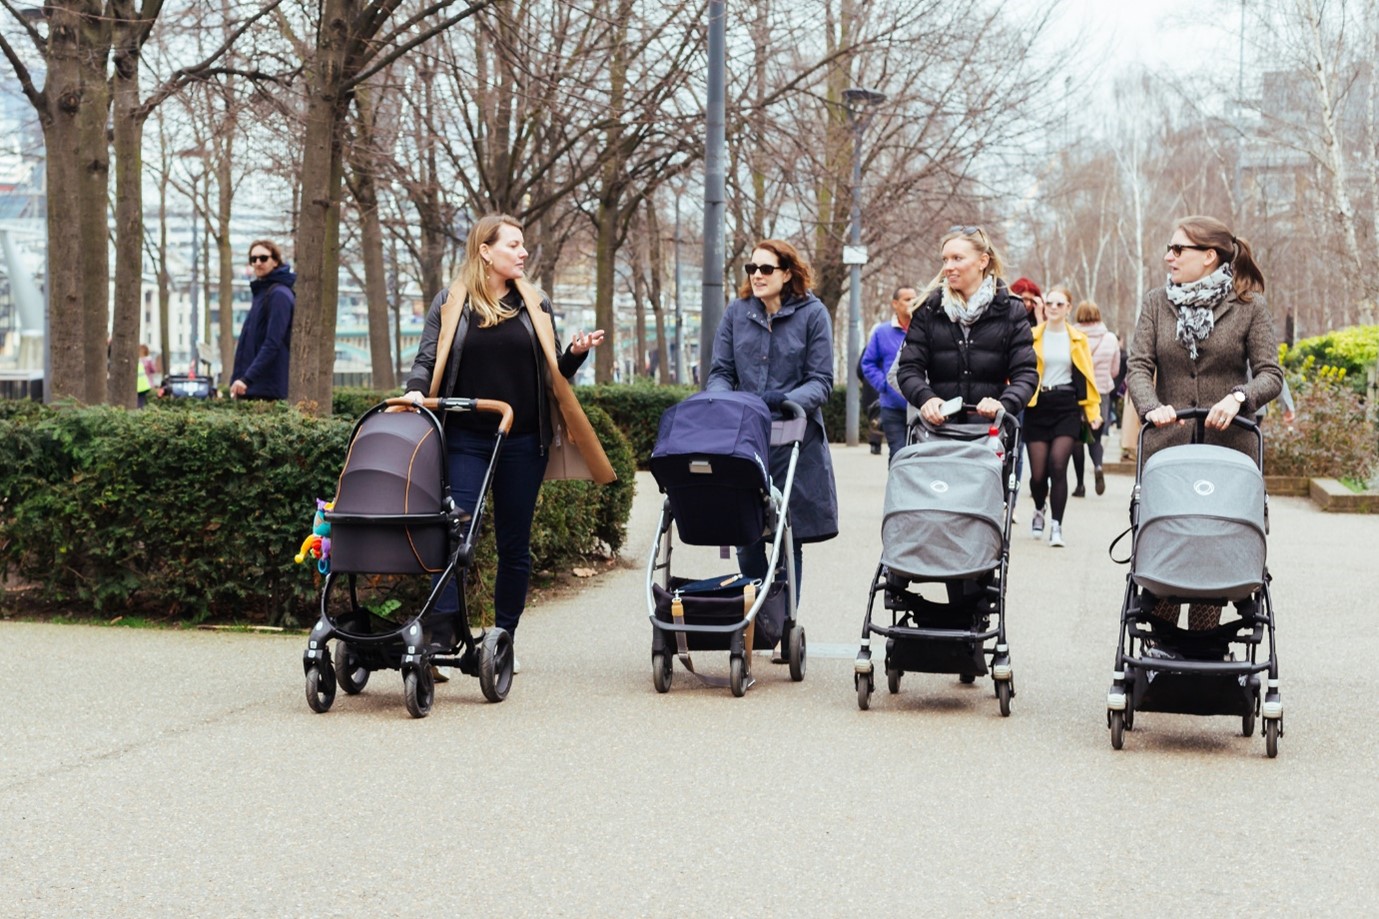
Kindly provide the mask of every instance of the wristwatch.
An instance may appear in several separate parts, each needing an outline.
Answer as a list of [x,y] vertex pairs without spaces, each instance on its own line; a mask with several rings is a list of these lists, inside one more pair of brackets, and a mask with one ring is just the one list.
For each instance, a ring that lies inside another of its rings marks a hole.
[[1242,405],[1246,402],[1246,397],[1243,386],[1237,386],[1232,389],[1230,394],[1234,397],[1236,401]]

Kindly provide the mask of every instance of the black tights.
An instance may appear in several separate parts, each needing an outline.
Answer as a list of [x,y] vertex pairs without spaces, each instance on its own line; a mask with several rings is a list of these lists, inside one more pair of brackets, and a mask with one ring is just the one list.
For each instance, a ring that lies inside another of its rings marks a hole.
[[1101,431],[1093,431],[1093,437],[1095,438],[1091,444],[1084,446],[1080,440],[1075,443],[1072,459],[1078,485],[1083,485],[1085,480],[1085,465],[1086,455],[1090,453],[1094,469],[1102,467],[1104,456],[1104,447],[1099,436]]
[[1051,443],[1046,441],[1032,441],[1027,443],[1030,462],[1030,489],[1036,508],[1042,510],[1048,497],[1050,503],[1051,519],[1061,523],[1068,496],[1067,469],[1076,439],[1068,436],[1055,437]]

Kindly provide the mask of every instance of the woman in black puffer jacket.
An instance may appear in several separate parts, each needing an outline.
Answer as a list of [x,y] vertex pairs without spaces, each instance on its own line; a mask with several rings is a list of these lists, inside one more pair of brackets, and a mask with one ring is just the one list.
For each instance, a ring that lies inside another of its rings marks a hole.
[[978,414],[993,419],[1000,408],[1013,415],[1021,411],[1032,396],[1039,379],[1030,326],[1022,300],[1011,294],[1001,280],[1003,268],[999,255],[981,227],[953,227],[941,240],[943,268],[921,296],[897,360],[897,380],[900,391],[925,420],[935,425],[943,423],[942,402],[957,396],[965,403],[976,405]]

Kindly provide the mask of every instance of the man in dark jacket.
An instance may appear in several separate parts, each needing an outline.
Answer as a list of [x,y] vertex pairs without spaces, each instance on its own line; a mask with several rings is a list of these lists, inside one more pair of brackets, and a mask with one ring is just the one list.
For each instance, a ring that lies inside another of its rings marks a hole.
[[262,399],[286,399],[288,392],[290,346],[295,300],[294,286],[296,275],[282,261],[281,249],[273,241],[257,240],[250,247],[249,262],[255,277],[250,286],[253,294],[252,305],[240,332],[235,355],[230,395],[235,398]]

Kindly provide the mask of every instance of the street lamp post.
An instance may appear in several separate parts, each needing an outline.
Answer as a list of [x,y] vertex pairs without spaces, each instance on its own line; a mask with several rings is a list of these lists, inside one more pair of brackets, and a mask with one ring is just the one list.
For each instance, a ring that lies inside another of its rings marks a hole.
[[701,387],[707,379],[712,359],[713,344],[724,308],[725,194],[726,103],[725,98],[726,66],[726,24],[724,0],[708,0],[708,75],[707,82],[703,256],[699,372],[699,383]]
[[682,280],[681,257],[681,189],[677,188],[675,194],[674,255],[674,352],[672,360],[673,381],[677,384],[684,384],[686,375],[683,330],[683,316],[681,294]]
[[876,91],[860,88],[851,88],[843,92],[849,124],[854,135],[850,245],[844,249],[844,263],[850,266],[850,296],[847,340],[846,397],[846,445],[855,447],[859,442],[860,414],[860,391],[856,371],[861,345],[861,293],[860,289],[861,267],[868,259],[861,243],[862,159],[862,138],[875,108],[886,100],[886,95]]

